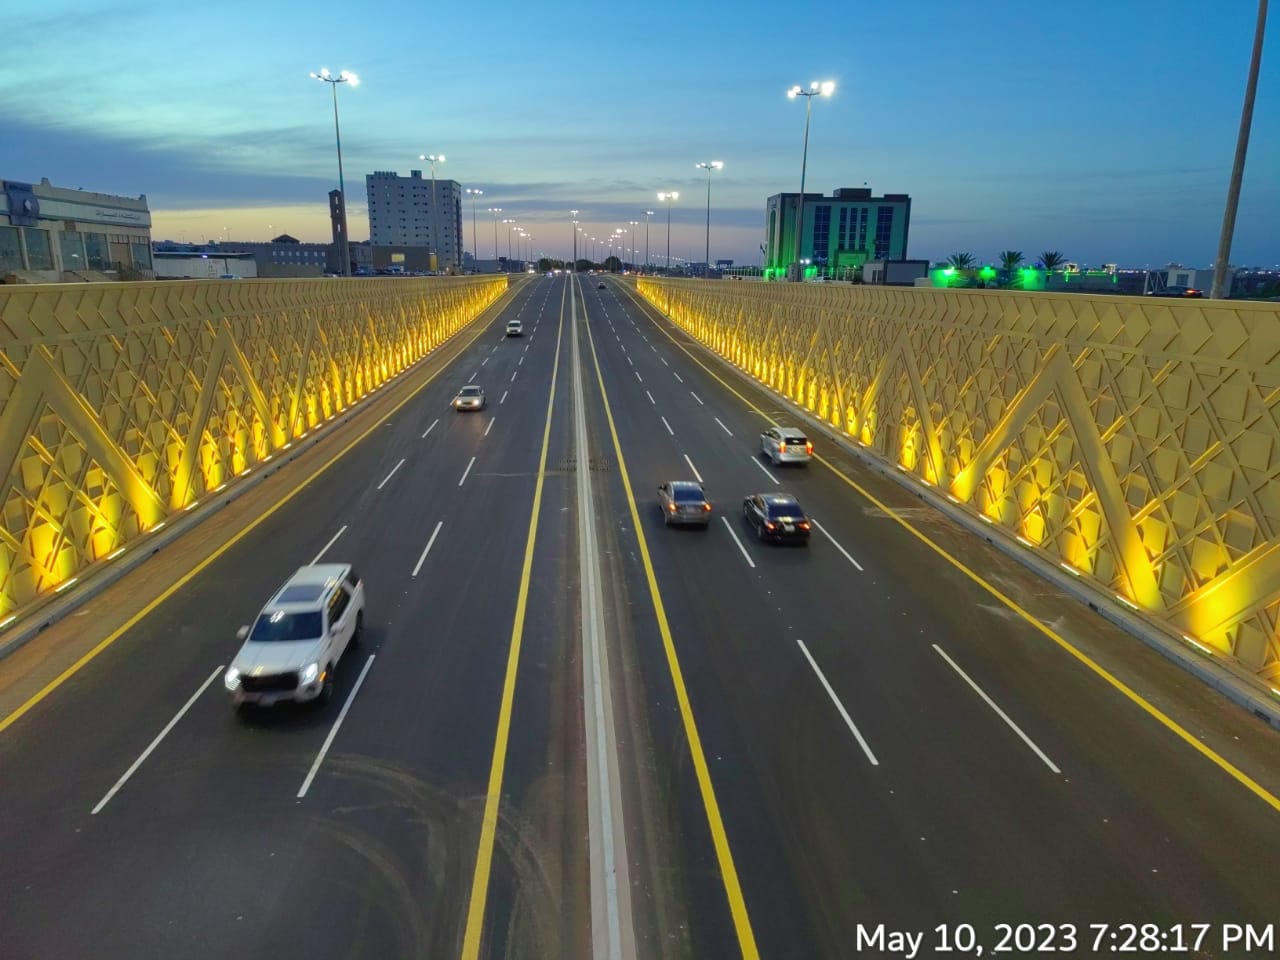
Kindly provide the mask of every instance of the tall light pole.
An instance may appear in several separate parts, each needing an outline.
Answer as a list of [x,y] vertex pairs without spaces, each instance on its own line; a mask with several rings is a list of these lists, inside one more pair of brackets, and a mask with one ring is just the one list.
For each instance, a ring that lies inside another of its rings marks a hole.
[[707,170],[706,228],[705,265],[705,272],[704,277],[710,277],[709,241],[710,227],[711,175],[713,171],[722,169],[724,165],[723,161],[714,160],[696,163],[696,168]]
[[429,161],[431,170],[432,196],[431,204],[432,214],[431,218],[432,232],[432,246],[437,254],[437,271],[439,267],[439,234],[438,201],[435,172],[436,164],[447,162],[444,154],[433,154],[431,155],[419,155],[419,161]]
[[675,191],[669,192],[659,192],[657,196],[660,202],[666,202],[668,211],[667,220],[666,263],[666,268],[669,273],[671,261],[670,243],[671,235],[671,203],[679,198],[679,193]]
[[645,244],[644,267],[646,273],[649,268],[649,219],[654,213],[654,211],[646,209],[645,212],[646,219],[645,224]]
[[1251,129],[1253,110],[1262,51],[1267,10],[1267,0],[1260,0],[1245,95],[1228,193],[1216,259],[1210,296],[1213,300],[1224,297],[1224,292],[1245,161]]
[[329,83],[332,90],[339,177],[339,191],[341,203],[340,231],[341,235],[340,248],[342,275],[347,278],[351,275],[348,234],[345,200],[345,188],[341,149],[337,90],[338,84],[347,83],[353,87],[359,85],[359,76],[353,72],[344,69],[335,76],[325,67],[318,72],[311,72],[310,77]]
[[630,234],[632,251],[632,269],[635,270],[635,255],[634,247],[635,245],[634,228],[639,225],[639,222],[633,220],[627,222],[631,229]]
[[576,209],[570,211],[573,219],[571,219],[573,256],[572,257],[572,268],[576,273],[577,251],[577,237],[579,220],[577,218],[579,211]]
[[466,188],[466,193],[470,195],[472,200],[473,216],[473,259],[477,262],[473,262],[473,271],[478,272],[478,247],[476,238],[477,234],[476,227],[476,198],[483,195],[483,189]]
[[514,219],[505,219],[501,222],[505,225],[508,225],[508,269],[509,269],[512,256],[512,231],[516,222]]
[[503,208],[497,207],[493,207],[486,210],[494,215],[494,251],[495,269],[499,258],[498,251],[498,214],[503,212]]
[[835,90],[835,81],[814,81],[807,90],[797,85],[792,87],[787,93],[788,98],[794,99],[798,96],[806,97],[806,116],[800,192],[797,217],[796,251],[797,271],[796,281],[803,281],[803,274],[801,246],[803,241],[804,195],[807,160],[807,152],[812,100],[814,96],[829,97]]

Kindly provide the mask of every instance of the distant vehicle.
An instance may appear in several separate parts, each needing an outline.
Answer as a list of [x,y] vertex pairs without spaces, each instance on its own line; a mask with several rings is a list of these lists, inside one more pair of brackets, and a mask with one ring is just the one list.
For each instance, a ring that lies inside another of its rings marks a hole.
[[219,279],[226,280],[237,280],[242,278],[238,275],[229,273],[224,274],[220,275]]
[[517,337],[522,336],[523,330],[522,321],[515,319],[507,322],[505,332],[506,337]]
[[236,636],[244,643],[224,675],[224,684],[238,706],[251,703],[267,707],[283,700],[304,702],[333,696],[335,667],[348,648],[359,643],[363,633],[365,594],[363,582],[349,564],[328,563],[303,566],[272,596],[252,626],[242,626]]
[[477,385],[470,384],[463,386],[453,402],[454,409],[460,412],[468,410],[483,410],[486,405],[486,399],[483,389]]
[[1147,296],[1166,297],[1203,298],[1203,291],[1197,288],[1186,286],[1166,286],[1163,290],[1153,291],[1149,291]]
[[807,464],[813,455],[813,445],[802,431],[793,427],[778,426],[769,428],[761,434],[761,451],[775,466],[785,463],[796,463]]
[[666,525],[694,525],[706,528],[711,520],[712,504],[707,500],[703,486],[695,481],[670,481],[658,486],[658,502]]
[[757,536],[761,541],[792,541],[805,543],[809,540],[811,523],[794,496],[787,494],[765,493],[749,496],[743,500],[743,515],[747,523],[754,528]]
[[602,290],[606,289],[606,285],[603,281],[597,284],[597,289]]

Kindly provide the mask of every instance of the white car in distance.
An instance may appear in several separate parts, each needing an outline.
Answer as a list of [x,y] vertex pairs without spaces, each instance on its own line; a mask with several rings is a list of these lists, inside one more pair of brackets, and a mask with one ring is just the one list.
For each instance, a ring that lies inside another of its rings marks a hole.
[[521,320],[514,319],[507,322],[504,334],[508,337],[520,337],[523,333],[523,325]]
[[303,566],[272,597],[251,626],[242,626],[236,636],[244,643],[224,676],[224,684],[237,706],[248,704],[269,706],[281,701],[305,702],[331,696],[334,689],[334,670],[347,649],[361,641],[366,597],[363,582],[349,564],[329,563]]

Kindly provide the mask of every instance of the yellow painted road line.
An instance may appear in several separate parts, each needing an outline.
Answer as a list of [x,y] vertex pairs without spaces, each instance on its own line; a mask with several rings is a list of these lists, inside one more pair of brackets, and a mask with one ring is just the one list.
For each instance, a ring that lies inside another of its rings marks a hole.
[[372,433],[381,428],[387,417],[395,414],[427,386],[483,334],[493,318],[482,319],[506,300],[505,295],[489,307],[477,318],[478,328],[475,334],[458,348],[454,355],[418,387],[387,413],[376,418],[376,422],[318,468],[304,481],[262,514],[249,523],[229,540],[185,574],[167,589],[93,647],[0,722],[1,734],[50,695],[169,598],[306,488],[323,473]]
[[462,952],[462,960],[478,960],[482,940],[485,910],[493,857],[520,652],[522,641],[541,502],[545,478],[564,322],[564,293],[563,295],[553,370],[549,391],[541,453],[511,634],[506,669],[477,854],[469,900]]
[[585,325],[608,424],[648,586],[679,708],[725,889],[741,955],[748,960],[758,960],[759,954],[720,811],[655,574],[611,409],[589,322]]
[[[1069,641],[1044,623],[909,522],[821,455],[814,455],[816,459],[849,486],[951,565],[1007,607],[1175,735],[1241,784],[1274,810],[1280,813],[1280,798],[1210,747]],[[664,324],[655,322],[655,326],[679,349],[750,409],[776,426],[776,421],[735,389],[696,356],[667,330]],[[628,291],[637,303],[656,312],[655,308],[632,291]]]

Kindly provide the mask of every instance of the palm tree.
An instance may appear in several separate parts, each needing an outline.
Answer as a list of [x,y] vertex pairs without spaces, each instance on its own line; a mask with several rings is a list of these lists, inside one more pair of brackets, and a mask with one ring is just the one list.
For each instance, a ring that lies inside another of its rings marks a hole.
[[1040,256],[1040,260],[1047,272],[1051,272],[1056,268],[1065,262],[1065,258],[1059,251],[1045,251]]
[[1025,258],[1021,251],[1009,250],[1005,250],[999,254],[1001,262],[1001,268],[1006,271],[1011,272],[1019,268]]
[[953,268],[963,270],[971,268],[974,264],[975,260],[973,256],[966,252],[958,252],[953,254],[945,261]]

